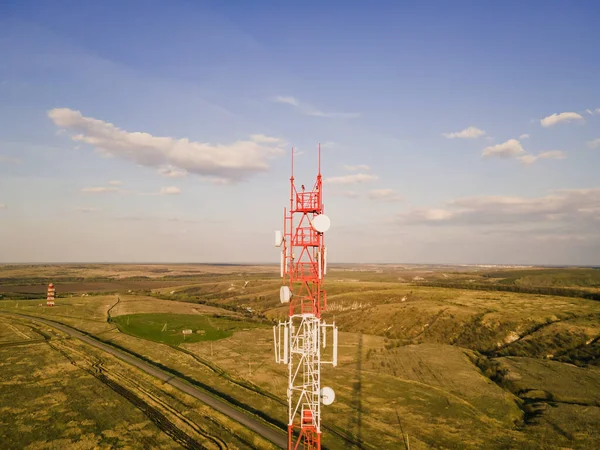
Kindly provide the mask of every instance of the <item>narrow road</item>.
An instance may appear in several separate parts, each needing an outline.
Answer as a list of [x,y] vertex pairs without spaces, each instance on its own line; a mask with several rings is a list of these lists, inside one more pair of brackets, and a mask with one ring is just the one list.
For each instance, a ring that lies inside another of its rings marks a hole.
[[267,425],[228,404],[205,393],[177,377],[166,373],[154,366],[107,344],[103,343],[68,326],[34,316],[16,313],[15,315],[46,324],[84,342],[108,353],[137,368],[190,395],[243,425],[281,448],[287,448],[287,437],[283,432]]

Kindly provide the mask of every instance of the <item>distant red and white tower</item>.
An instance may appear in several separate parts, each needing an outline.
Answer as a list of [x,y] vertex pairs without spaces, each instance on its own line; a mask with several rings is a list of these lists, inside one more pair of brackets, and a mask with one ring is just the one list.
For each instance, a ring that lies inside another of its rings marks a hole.
[[[312,190],[306,191],[303,184],[299,193],[294,183],[294,152],[292,148],[292,174],[290,180],[290,209],[284,208],[284,231],[275,231],[275,246],[282,247],[281,260],[281,275],[285,284],[280,288],[280,302],[289,305],[288,320],[274,326],[275,361],[288,365],[288,450],[321,450],[321,404],[330,405],[336,396],[332,388],[326,387],[321,388],[321,368],[323,364],[337,365],[337,326],[321,322],[321,314],[326,308],[326,293],[323,287],[323,279],[327,269],[327,250],[324,244],[324,233],[330,228],[330,220],[324,213],[322,179],[320,168],[320,144],[318,155],[318,175]],[[327,328],[331,328],[333,335],[330,361],[326,361],[321,352],[326,346]]]
[[55,288],[52,282],[48,285],[47,298],[47,306],[54,306],[55,292]]

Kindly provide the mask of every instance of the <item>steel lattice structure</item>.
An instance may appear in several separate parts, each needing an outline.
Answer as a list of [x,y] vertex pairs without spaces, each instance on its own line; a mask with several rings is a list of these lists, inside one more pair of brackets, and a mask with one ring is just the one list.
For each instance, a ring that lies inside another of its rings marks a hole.
[[[321,449],[321,404],[332,404],[335,395],[332,389],[327,387],[321,388],[321,368],[323,364],[337,365],[337,326],[321,322],[321,314],[326,308],[326,293],[322,286],[327,267],[327,250],[324,244],[324,232],[329,229],[329,219],[324,213],[322,179],[320,168],[320,149],[319,145],[319,170],[313,189],[307,192],[303,184],[299,193],[294,182],[294,152],[292,148],[292,174],[290,180],[290,208],[284,208],[284,230],[275,232],[275,246],[282,247],[281,260],[281,275],[284,282],[280,292],[281,303],[289,303],[289,319],[274,326],[275,361],[288,365],[288,450],[300,449]],[[330,361],[323,360],[321,350],[326,347],[327,328],[333,331],[332,354]]]

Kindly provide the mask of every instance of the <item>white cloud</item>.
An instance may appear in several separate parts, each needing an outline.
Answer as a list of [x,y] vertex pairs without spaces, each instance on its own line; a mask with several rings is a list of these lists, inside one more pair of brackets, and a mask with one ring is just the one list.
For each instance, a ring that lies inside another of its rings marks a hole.
[[517,158],[522,162],[522,163],[528,165],[534,163],[538,158],[538,156],[536,156],[528,154]]
[[154,196],[173,195],[177,195],[181,193],[181,189],[179,187],[173,186],[169,186],[171,187],[162,187],[159,191],[155,192],[143,192],[137,193],[137,195],[144,196]]
[[592,110],[588,109],[586,109],[586,113],[590,114],[588,115],[592,115],[594,114]]
[[528,134],[523,134],[519,136],[519,138],[520,140],[527,139],[531,136]]
[[367,165],[360,164],[362,165],[345,165],[342,167],[346,170],[351,171],[365,170],[366,171],[370,170],[370,167]]
[[410,224],[439,224],[443,223],[449,225],[498,225],[505,226],[512,225],[535,224],[541,227],[576,228],[583,230],[598,231],[600,224],[600,188],[559,190],[550,195],[534,198],[518,197],[490,196],[463,198],[447,202],[444,209],[415,208],[400,214],[399,219],[401,223]]
[[325,181],[326,183],[335,184],[356,184],[371,181],[377,180],[379,177],[375,175],[359,173],[360,174],[349,175],[334,177],[326,178]]
[[540,159],[566,159],[566,154],[561,151],[556,150],[554,151],[549,151],[541,153],[537,155],[530,155],[530,154],[519,157],[518,158],[522,163],[527,165],[535,162]]
[[600,114],[600,108],[596,108],[595,111],[596,114]]
[[386,189],[377,189],[369,191],[367,195],[370,199],[375,200],[395,201],[399,201],[403,200],[403,197],[396,193],[395,189],[384,188]]
[[587,142],[588,147],[593,148],[591,149],[595,148],[600,147],[600,138]]
[[298,109],[301,113],[306,115],[318,117],[333,118],[356,118],[361,115],[357,113],[325,112],[310,105],[300,101],[294,97],[290,96],[277,96],[272,100],[278,103],[282,103],[287,104],[293,106]]
[[541,119],[540,122],[543,127],[549,127],[557,124],[561,122],[571,122],[575,120],[583,120],[583,117],[579,114],[575,112],[562,112],[564,113],[557,114],[555,113]]
[[118,188],[114,187],[105,187],[102,186],[98,187],[86,187],[81,189],[81,192],[90,193],[101,193],[114,192],[118,192],[119,190]]
[[121,181],[117,180],[112,180],[108,182],[109,185],[114,186],[119,186],[123,183]]
[[169,186],[171,187],[164,187],[160,189],[159,194],[162,195],[174,195],[182,193],[180,188],[173,186]]
[[49,110],[48,115],[58,127],[69,129],[76,133],[71,139],[89,144],[106,155],[120,158],[143,166],[159,168],[170,165],[178,169],[202,176],[210,177],[225,182],[235,182],[243,180],[256,173],[269,170],[268,159],[284,153],[278,143],[259,143],[253,140],[239,141],[226,145],[190,141],[186,138],[158,137],[142,132],[127,132],[110,123],[84,116],[80,112],[65,108]]
[[275,102],[287,104],[294,106],[299,106],[299,102],[298,101],[295,97],[289,96],[276,96],[274,99]]
[[516,156],[525,152],[519,141],[515,139],[510,139],[506,141],[506,142],[492,146],[487,147],[483,150],[482,155],[484,157],[498,156],[499,157],[509,157]]
[[485,135],[485,131],[473,126],[469,126],[469,127],[458,132],[446,133],[442,133],[445,138],[451,139],[458,138],[469,139],[473,139]]
[[283,144],[284,142],[282,139],[275,137],[268,136],[263,134],[252,134],[254,135],[250,135],[251,140],[258,143],[268,143],[279,144]]
[[187,172],[184,170],[180,170],[171,166],[166,166],[158,169],[158,173],[162,176],[169,178],[179,178],[187,176]]
[[2,209],[6,208],[6,205],[2,203],[0,203],[0,209]]
[[413,208],[409,213],[405,213],[401,215],[401,219],[410,222],[423,223],[443,221],[450,219],[454,214],[450,211],[443,209],[415,208]]

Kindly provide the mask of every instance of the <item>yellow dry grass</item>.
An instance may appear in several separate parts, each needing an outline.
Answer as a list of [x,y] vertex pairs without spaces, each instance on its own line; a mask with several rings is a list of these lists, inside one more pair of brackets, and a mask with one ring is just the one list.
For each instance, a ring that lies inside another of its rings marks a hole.
[[[4,419],[0,426],[0,435],[7,437],[3,442],[15,448],[59,448],[107,448],[117,443],[130,448],[182,448],[165,431],[175,429],[184,433],[204,448],[210,449],[233,448],[254,448],[275,449],[270,443],[194,398],[115,358],[76,339],[65,339],[66,335],[59,331],[26,319],[3,317],[9,320],[39,329],[50,336],[49,344],[23,347],[23,351],[15,355],[7,349],[0,349],[0,407]],[[145,403],[144,411],[150,410],[163,416],[160,429],[129,402],[131,398],[122,398],[122,390],[137,398],[136,404]],[[119,395],[93,374],[99,374],[119,388]],[[52,421],[52,427],[29,426],[37,421]]]
[[192,314],[199,314],[212,315],[216,314],[227,315],[238,315],[228,311],[210,306],[186,302],[171,301],[158,299],[152,297],[135,295],[119,295],[120,301],[111,311],[111,316],[145,313]]
[[[552,335],[567,331],[588,342],[598,336],[597,316],[600,311],[600,302],[575,298],[414,286],[407,284],[415,276],[439,276],[421,268],[387,268],[379,270],[332,269],[327,283],[329,310],[324,317],[329,322],[334,319],[341,329],[339,367],[323,369],[323,383],[336,389],[336,403],[323,409],[326,445],[332,449],[350,446],[336,432],[369,443],[365,448],[403,448],[400,429],[409,434],[412,448],[538,448],[541,433],[550,446],[553,435],[561,445],[582,448],[596,441],[592,435],[581,430],[587,422],[574,420],[576,406],[563,404],[545,412],[540,421],[519,429],[523,413],[519,399],[484,376],[472,361],[476,356],[472,349],[491,352],[543,337],[543,349],[552,347]],[[21,303],[22,311],[34,314],[51,314],[55,319],[91,332],[204,383],[272,417],[285,420],[286,411],[285,400],[287,369],[274,363],[271,330],[238,331],[224,340],[182,345],[189,353],[164,345],[121,334],[106,322],[108,308],[116,303],[115,296],[63,300],[64,308],[49,313]],[[237,267],[207,268],[203,270],[232,276],[196,282],[182,281],[181,285],[154,290],[165,297],[175,290],[174,298],[206,300],[232,308],[248,305],[272,318],[286,316],[287,306],[280,306],[277,296],[278,280],[253,278],[246,287],[239,282],[250,269]],[[511,357],[498,359],[523,389],[546,389],[558,398],[577,399],[575,375],[562,370],[565,364],[538,366],[540,361],[526,362]],[[191,303],[120,294],[122,300],[110,311],[113,316],[138,313],[231,314],[228,310]],[[162,270],[189,270],[184,266],[152,266],[149,270],[141,266],[134,269],[154,278]],[[575,374],[597,381],[600,376],[595,370],[582,369]],[[584,382],[584,392],[600,393],[600,385]],[[564,392],[553,385],[568,379],[571,390]],[[255,268],[267,274],[273,268]],[[572,442],[568,436],[572,425]]]
[[141,277],[160,278],[166,276],[189,276],[209,274],[227,274],[244,272],[261,273],[273,272],[275,266],[225,266],[219,266],[199,264],[179,264],[175,265],[169,264],[51,264],[45,265],[5,264],[0,266],[2,277],[9,278],[30,277],[34,272],[37,277],[83,277],[87,278],[100,277],[107,277],[118,279],[133,277]]

